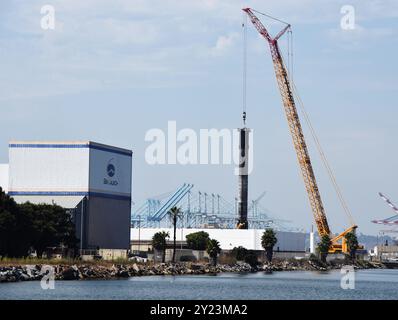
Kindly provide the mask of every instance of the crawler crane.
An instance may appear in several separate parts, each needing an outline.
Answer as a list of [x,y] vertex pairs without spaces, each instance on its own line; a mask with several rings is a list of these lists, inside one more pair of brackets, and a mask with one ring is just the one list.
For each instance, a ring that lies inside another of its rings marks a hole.
[[254,10],[250,8],[244,8],[244,10],[257,30],[268,43],[270,48],[273,63],[279,88],[282,98],[283,104],[298,160],[313,214],[318,231],[320,237],[327,235],[331,237],[331,245],[328,253],[348,252],[345,235],[356,230],[357,226],[353,224],[343,232],[337,236],[333,236],[329,227],[325,211],[315,177],[300,121],[294,99],[292,88],[286,68],[278,45],[278,41],[290,28],[290,24],[287,24],[273,39],[267,30],[261,22],[253,12]]

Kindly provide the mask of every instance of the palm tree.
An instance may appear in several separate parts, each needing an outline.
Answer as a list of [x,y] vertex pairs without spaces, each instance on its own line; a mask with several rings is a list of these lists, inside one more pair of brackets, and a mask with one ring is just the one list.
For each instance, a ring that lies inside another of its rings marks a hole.
[[172,207],[174,208],[171,208],[169,212],[168,212],[173,224],[173,229],[174,227],[173,234],[173,255],[172,260],[174,264],[175,262],[176,244],[176,228],[178,219],[182,217],[182,211],[181,209],[177,207]]
[[322,235],[321,241],[322,242],[318,243],[318,250],[320,254],[321,260],[324,263],[326,263],[326,259],[331,245],[331,240],[329,236],[330,235],[324,235],[323,237]]
[[212,265],[215,266],[217,265],[217,259],[218,255],[221,251],[220,245],[218,241],[214,239],[209,239],[207,243],[207,247],[206,250],[209,255],[211,259]]
[[272,229],[268,229],[263,233],[261,242],[262,246],[265,250],[266,251],[266,255],[268,262],[271,262],[273,257],[273,249],[277,242],[277,239],[275,231]]
[[348,250],[350,254],[352,261],[354,261],[356,256],[356,252],[358,248],[359,245],[357,237],[354,231],[350,232],[345,235],[345,240],[347,244]]
[[152,244],[153,248],[157,250],[162,251],[162,261],[164,264],[165,260],[165,256],[167,243],[167,238],[171,237],[170,236],[168,232],[162,231],[163,232],[159,232],[155,233],[152,239]]

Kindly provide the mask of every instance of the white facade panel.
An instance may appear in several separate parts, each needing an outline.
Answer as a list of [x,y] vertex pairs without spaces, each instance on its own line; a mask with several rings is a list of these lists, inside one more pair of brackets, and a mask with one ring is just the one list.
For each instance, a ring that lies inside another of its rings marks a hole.
[[7,164],[0,164],[0,186],[3,190],[3,191],[7,193],[8,192],[9,178],[9,165]]
[[[220,245],[223,250],[231,250],[235,247],[242,246],[250,250],[263,250],[261,243],[261,238],[264,230],[260,229],[238,230],[240,229],[177,229],[177,241],[185,241],[188,234],[203,231],[207,232],[211,238],[219,241]],[[282,232],[276,231],[278,241],[274,248],[275,251],[305,252],[305,233],[291,232]],[[155,233],[161,231],[165,231],[172,235],[173,233],[173,229],[142,228],[140,231],[140,239],[143,241],[150,241]],[[130,235],[132,240],[138,241],[138,229],[131,229]]]
[[108,193],[112,194],[130,196],[131,192],[132,175],[131,171],[132,165],[132,158],[131,154],[113,151],[110,149],[100,149],[90,148],[90,166],[89,187],[92,192]]
[[78,141],[70,142],[21,142],[9,142],[9,181],[8,186],[9,194],[19,202],[29,201],[33,203],[55,203],[67,208],[74,208],[79,201],[85,196],[98,196],[124,200],[131,199],[132,159],[132,151],[87,141],[83,142]]
[[9,188],[10,192],[88,192],[89,164],[89,149],[82,147],[65,147],[59,148],[54,144],[47,147],[36,147],[39,145],[14,146],[10,144],[9,152],[10,170]]
[[55,204],[60,206],[64,208],[71,209],[75,208],[83,198],[83,196],[55,196],[57,195],[51,196],[25,196],[27,195],[15,196],[14,194],[13,199],[18,203],[22,203],[29,202],[35,204]]

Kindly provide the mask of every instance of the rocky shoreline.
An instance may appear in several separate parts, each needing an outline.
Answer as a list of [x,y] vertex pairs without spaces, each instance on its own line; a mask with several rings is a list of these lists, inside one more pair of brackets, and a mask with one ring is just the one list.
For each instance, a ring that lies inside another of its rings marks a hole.
[[[335,263],[323,264],[318,261],[304,260],[306,261],[288,261],[277,261],[258,266],[254,268],[246,263],[237,263],[233,265],[222,265],[212,266],[208,264],[190,263],[164,264],[149,265],[137,264],[116,264],[112,265],[90,264],[58,265],[51,265],[55,280],[101,280],[120,279],[139,276],[170,275],[196,275],[226,273],[270,272],[277,271],[323,271],[339,269],[346,264],[339,262]],[[44,275],[48,274],[48,266],[44,265],[10,265],[8,266],[0,266],[0,283],[12,282],[41,280]],[[386,268],[381,264],[366,262],[358,262],[353,265],[355,269],[365,269]]]

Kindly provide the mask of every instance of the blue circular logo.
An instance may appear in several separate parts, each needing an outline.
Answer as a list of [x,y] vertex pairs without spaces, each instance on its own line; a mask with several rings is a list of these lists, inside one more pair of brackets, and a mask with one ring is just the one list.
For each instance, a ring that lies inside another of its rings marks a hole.
[[111,163],[110,162],[107,166],[107,173],[109,177],[113,177],[115,174],[115,170],[116,172],[115,166]]

